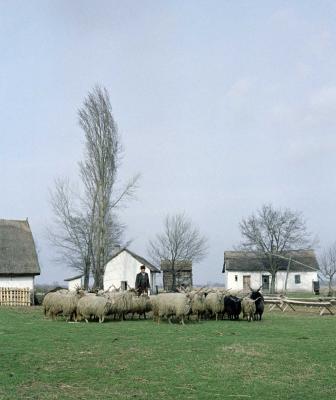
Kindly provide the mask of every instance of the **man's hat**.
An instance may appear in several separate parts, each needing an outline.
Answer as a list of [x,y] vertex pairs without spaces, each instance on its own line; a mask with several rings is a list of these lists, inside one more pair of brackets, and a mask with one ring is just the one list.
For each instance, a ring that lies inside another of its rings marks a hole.
[[146,268],[145,265],[141,265],[140,268],[141,270]]

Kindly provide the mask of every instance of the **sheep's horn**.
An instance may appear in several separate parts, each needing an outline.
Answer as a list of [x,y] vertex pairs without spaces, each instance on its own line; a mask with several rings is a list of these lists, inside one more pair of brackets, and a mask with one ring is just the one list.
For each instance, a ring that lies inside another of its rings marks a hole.
[[255,302],[261,298],[259,296],[258,298],[254,300],[250,299],[251,300]]

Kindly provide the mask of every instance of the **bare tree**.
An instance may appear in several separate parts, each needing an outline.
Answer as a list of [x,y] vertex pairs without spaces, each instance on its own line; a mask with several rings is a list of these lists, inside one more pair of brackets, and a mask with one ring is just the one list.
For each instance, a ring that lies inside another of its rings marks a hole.
[[149,241],[148,252],[152,259],[159,265],[164,261],[168,261],[170,265],[173,279],[172,290],[176,290],[176,267],[179,263],[187,261],[192,262],[199,262],[204,258],[207,252],[207,239],[203,236],[201,234],[198,228],[194,226],[191,220],[183,213],[170,216],[171,215],[167,215],[164,221],[164,227],[163,232],[156,235],[155,238]]
[[333,282],[334,277],[336,273],[336,242],[328,248],[323,251],[320,257],[319,263],[320,269],[321,274],[328,280],[328,296],[332,296],[333,292],[332,284]]
[[84,275],[84,287],[88,289],[89,276],[91,264],[91,255],[90,257],[92,238],[92,215],[85,215],[76,202],[78,199],[71,190],[69,181],[65,179],[56,179],[54,190],[50,192],[50,202],[54,217],[54,224],[48,228],[48,237],[51,243],[57,248],[58,256],[55,260],[61,263],[65,263],[74,269],[81,271]]
[[253,252],[267,260],[265,267],[271,274],[271,293],[275,293],[275,284],[276,274],[279,268],[279,256],[286,256],[290,250],[307,248],[311,248],[312,244],[310,240],[310,235],[307,230],[305,221],[300,213],[292,211],[288,209],[275,209],[272,205],[268,204],[263,206],[256,213],[247,218],[242,220],[239,226],[243,239],[241,245],[242,249]]
[[53,232],[50,236],[62,255],[72,267],[83,270],[84,274],[87,279],[91,270],[94,277],[94,287],[103,289],[103,278],[105,265],[112,253],[113,245],[119,242],[124,227],[117,218],[115,210],[128,199],[133,197],[139,180],[139,175],[135,176],[120,189],[116,189],[116,181],[122,151],[117,127],[113,117],[108,93],[106,89],[96,86],[88,95],[78,113],[79,117],[79,123],[84,132],[85,142],[85,153],[84,160],[79,163],[80,169],[80,176],[83,189],[76,207],[73,206],[73,200],[70,193],[60,181],[56,184],[55,191],[51,197],[51,204],[60,230],[60,234]]

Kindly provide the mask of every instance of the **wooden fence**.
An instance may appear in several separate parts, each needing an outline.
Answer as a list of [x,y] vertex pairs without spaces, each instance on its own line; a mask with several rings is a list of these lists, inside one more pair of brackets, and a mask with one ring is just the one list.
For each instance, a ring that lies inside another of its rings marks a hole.
[[334,315],[334,311],[333,307],[336,303],[331,299],[325,302],[325,299],[318,298],[310,299],[303,298],[303,299],[292,298],[288,298],[283,296],[279,297],[273,297],[265,296],[265,303],[270,305],[269,311],[273,310],[276,307],[280,309],[281,311],[285,312],[288,307],[294,311],[296,306],[302,306],[312,308],[319,308],[320,313],[321,317],[327,310],[331,315]]
[[30,289],[28,288],[6,288],[0,287],[0,306],[30,306],[31,304],[31,296]]

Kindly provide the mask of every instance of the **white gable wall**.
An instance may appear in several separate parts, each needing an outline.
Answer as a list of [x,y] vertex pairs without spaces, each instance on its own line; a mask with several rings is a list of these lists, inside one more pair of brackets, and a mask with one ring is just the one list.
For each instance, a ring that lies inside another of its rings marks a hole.
[[0,277],[0,287],[9,288],[20,288],[20,289],[24,288],[28,288],[31,290],[35,289],[34,288],[34,277],[32,276],[20,276],[16,277]]
[[[123,251],[118,255],[111,260],[106,264],[104,276],[104,290],[110,290],[113,285],[118,288],[120,287],[122,281],[126,281],[130,287],[134,288],[135,284],[136,276],[140,271],[141,263],[126,251]],[[149,276],[151,288],[154,289],[156,285],[156,273],[152,273],[146,266],[146,271]]]

